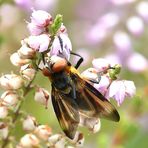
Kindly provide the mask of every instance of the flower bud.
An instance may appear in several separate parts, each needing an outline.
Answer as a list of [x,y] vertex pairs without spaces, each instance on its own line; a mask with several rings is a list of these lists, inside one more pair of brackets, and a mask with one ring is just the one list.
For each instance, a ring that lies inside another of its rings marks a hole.
[[58,143],[56,142],[63,138],[64,137],[60,134],[55,134],[53,135],[48,138],[48,142],[53,144]]
[[55,148],[65,148],[66,141],[65,138],[63,138],[61,139],[59,141],[58,140],[56,144],[55,142],[55,146],[54,144]]
[[48,13],[45,11],[39,10],[35,11],[35,9],[32,14],[31,21],[31,22],[40,27],[46,27],[51,24],[52,24],[52,16]]
[[45,28],[44,27],[40,27],[33,23],[28,23],[27,27],[31,35],[35,35],[35,36],[39,35],[44,32],[45,32]]
[[21,66],[30,62],[30,60],[28,59],[22,59],[19,54],[19,53],[16,52],[14,53],[10,56],[10,60],[13,65],[17,66]]
[[99,71],[97,72],[101,72],[104,71],[109,68],[110,65],[107,60],[106,60],[102,58],[97,58],[99,59],[95,59],[92,61],[93,67],[97,70]]
[[91,131],[94,133],[98,132],[100,130],[101,126],[101,124],[100,119],[92,117],[93,118],[91,118],[81,115],[80,118],[80,124],[81,126],[85,126]]
[[37,88],[35,94],[35,98],[34,96],[35,101],[36,101],[46,106],[46,108],[48,104],[48,100],[50,96],[49,92],[43,88]]
[[22,146],[24,148],[31,148],[39,146],[39,140],[35,135],[31,134],[27,134],[23,136],[20,141],[20,146]]
[[75,143],[76,147],[82,147],[84,143],[84,135],[82,133],[78,132],[76,132],[76,134],[73,140],[71,141]]
[[0,77],[0,84],[3,89],[14,90],[16,90],[22,87],[24,83],[21,77],[15,74],[7,74]]
[[19,95],[14,91],[8,91],[4,92],[1,96],[2,102],[3,105],[8,106],[12,106],[16,105],[19,99]]
[[58,36],[56,36],[53,42],[50,53],[50,56],[56,55],[62,57],[62,58],[66,58],[68,61],[70,57],[70,51],[72,51],[72,46],[71,42],[69,38],[66,34],[62,33]]
[[0,105],[0,119],[3,119],[7,117],[8,113],[8,108],[5,106],[1,104]]
[[35,51],[31,48],[27,47],[27,45],[26,44],[22,45],[22,47],[18,50],[18,54],[20,58],[25,59],[32,59],[35,55]]
[[22,66],[21,65],[21,69],[20,72],[23,78],[24,78],[29,81],[30,81],[34,78],[36,71],[36,70],[30,67],[29,64],[27,64]]
[[37,125],[37,123],[35,117],[31,116],[27,116],[27,117],[23,122],[23,129],[26,131],[31,131],[35,130],[35,129]]
[[4,122],[0,122],[0,138],[5,139],[6,139],[6,138],[8,135],[8,127]]
[[51,136],[51,132],[52,134],[51,129],[49,126],[45,125],[40,125],[36,128],[35,132],[37,136],[41,139],[45,141],[48,140],[49,136]]

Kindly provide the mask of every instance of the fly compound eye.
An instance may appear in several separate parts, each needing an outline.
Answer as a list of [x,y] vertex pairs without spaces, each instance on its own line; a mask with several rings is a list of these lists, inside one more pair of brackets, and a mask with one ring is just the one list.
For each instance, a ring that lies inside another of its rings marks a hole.
[[50,60],[50,67],[53,73],[54,72],[59,72],[64,69],[67,65],[67,63],[66,59],[62,58],[58,56],[55,55],[51,57]]

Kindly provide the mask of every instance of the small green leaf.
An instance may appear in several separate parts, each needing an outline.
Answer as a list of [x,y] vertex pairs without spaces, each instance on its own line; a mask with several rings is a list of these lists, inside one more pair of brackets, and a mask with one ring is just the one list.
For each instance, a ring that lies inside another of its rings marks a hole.
[[54,34],[55,35],[61,26],[62,25],[63,17],[61,14],[56,15],[56,18],[55,18],[53,23],[51,27],[53,35]]

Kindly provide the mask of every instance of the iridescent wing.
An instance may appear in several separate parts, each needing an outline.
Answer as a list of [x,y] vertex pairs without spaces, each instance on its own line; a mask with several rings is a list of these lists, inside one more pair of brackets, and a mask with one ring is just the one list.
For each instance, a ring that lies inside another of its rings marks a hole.
[[54,110],[60,125],[67,137],[70,137],[68,138],[73,139],[77,130],[77,129],[79,122],[80,119],[79,118],[78,106],[77,105],[72,97],[70,97],[70,95],[63,94],[63,93],[57,90],[56,89],[53,85],[52,88],[52,101]]
[[70,72],[70,75],[75,84],[76,90],[76,102],[79,108],[79,110],[81,113],[90,117],[96,117],[105,118],[114,121],[118,122],[120,119],[120,117],[117,111],[113,105],[96,89],[88,82],[86,81],[82,78],[75,72]]

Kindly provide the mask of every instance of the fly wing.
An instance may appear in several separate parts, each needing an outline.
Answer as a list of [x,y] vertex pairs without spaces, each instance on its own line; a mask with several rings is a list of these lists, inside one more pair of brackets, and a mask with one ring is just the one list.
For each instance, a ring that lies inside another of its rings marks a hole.
[[79,116],[78,107],[74,100],[72,99],[74,98],[70,98],[70,96],[64,94],[54,88],[54,86],[52,86],[52,101],[54,110],[57,117],[60,125],[67,137],[70,137],[68,138],[73,139],[77,130],[77,129],[79,122]]
[[96,89],[88,82],[81,78],[78,74],[74,73],[71,72],[70,74],[76,86],[76,102],[79,108],[79,110],[81,113],[86,115],[90,117],[99,117],[108,119],[114,121],[118,122],[120,119],[120,117],[117,111],[113,105]]

